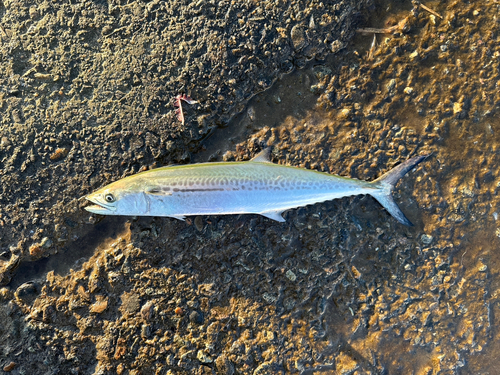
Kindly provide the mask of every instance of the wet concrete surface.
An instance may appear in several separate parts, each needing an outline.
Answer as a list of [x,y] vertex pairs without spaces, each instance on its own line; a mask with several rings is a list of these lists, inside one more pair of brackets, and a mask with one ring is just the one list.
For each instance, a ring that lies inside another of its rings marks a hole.
[[[243,109],[247,100],[270,87],[278,77],[313,58],[322,58],[342,47],[354,32],[353,21],[366,1],[339,1],[311,3],[297,1],[259,4],[253,2],[207,1],[98,2],[88,1],[75,3],[42,1],[32,2],[14,0],[0,3],[2,74],[0,78],[0,154],[1,188],[0,249],[4,255],[0,261],[1,284],[8,283],[19,262],[35,260],[55,252],[69,240],[86,235],[82,231],[88,218],[80,211],[85,203],[82,197],[108,181],[164,164],[189,162],[191,152],[197,150],[201,141]],[[185,122],[176,120],[174,98],[179,94],[188,94],[199,102],[194,106],[185,105]]]
[[[202,151],[179,159],[186,161],[248,160],[267,145],[273,145],[273,161],[371,181],[414,154],[433,154],[398,184],[395,199],[415,226],[409,228],[401,226],[370,197],[354,197],[285,212],[286,223],[277,223],[255,215],[193,217],[184,222],[161,218],[99,218],[89,214],[74,226],[79,238],[66,244],[68,253],[50,255],[43,269],[54,269],[62,257],[66,266],[40,279],[20,285],[16,274],[8,287],[0,289],[1,305],[3,366],[13,373],[40,373],[181,374],[387,374],[495,374],[498,355],[499,277],[498,237],[499,79],[500,50],[498,46],[498,4],[490,0],[476,4],[454,1],[425,4],[443,16],[443,20],[411,2],[377,2],[365,14],[365,22],[358,27],[389,28],[405,20],[402,29],[377,36],[377,46],[370,50],[373,35],[358,34],[341,52],[304,64],[288,76],[278,79],[270,90],[254,95],[240,115],[199,141]],[[82,246],[89,259],[76,263],[78,246]],[[300,44],[300,33],[295,29],[295,42]],[[21,265],[18,269],[28,273],[29,266]]]

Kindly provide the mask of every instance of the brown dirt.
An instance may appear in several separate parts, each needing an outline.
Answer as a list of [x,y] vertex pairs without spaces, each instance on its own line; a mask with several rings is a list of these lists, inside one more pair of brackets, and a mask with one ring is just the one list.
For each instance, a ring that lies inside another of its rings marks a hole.
[[[371,180],[414,154],[432,153],[431,157],[399,183],[394,197],[416,227],[402,227],[369,196],[334,201],[286,212],[287,223],[275,223],[259,216],[196,217],[184,223],[170,219],[142,218],[114,223],[123,230],[111,240],[101,233],[102,244],[74,270],[49,275],[41,281],[1,290],[5,364],[18,363],[13,371],[26,372],[42,363],[44,373],[177,374],[307,374],[330,373],[367,374],[462,374],[495,372],[498,355],[500,303],[498,201],[499,54],[497,4],[491,0],[478,3],[451,1],[427,4],[444,16],[442,20],[407,2],[391,10],[394,18],[409,17],[402,32],[378,36],[378,47],[367,57],[372,36],[358,35],[346,49],[322,62],[309,64],[250,101],[242,121],[243,130],[229,123],[234,139],[216,138],[204,156],[223,154],[224,160],[247,160],[266,145],[274,145],[273,161]],[[365,27],[388,27],[383,11],[390,3],[379,3]],[[312,110],[301,107],[306,87],[319,100]],[[216,145],[236,143],[232,151],[218,150]],[[293,30],[296,45],[301,45],[300,31]],[[283,118],[287,105],[292,116]],[[104,218],[95,228],[114,219]],[[260,123],[263,127],[249,135]]]

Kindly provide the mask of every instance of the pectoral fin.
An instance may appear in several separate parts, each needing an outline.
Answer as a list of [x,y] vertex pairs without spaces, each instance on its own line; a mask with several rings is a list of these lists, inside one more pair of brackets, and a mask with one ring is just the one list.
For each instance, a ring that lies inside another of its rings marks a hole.
[[282,216],[282,212],[284,211],[271,211],[269,212],[264,212],[258,213],[261,215],[273,220],[280,222],[285,222],[285,220]]

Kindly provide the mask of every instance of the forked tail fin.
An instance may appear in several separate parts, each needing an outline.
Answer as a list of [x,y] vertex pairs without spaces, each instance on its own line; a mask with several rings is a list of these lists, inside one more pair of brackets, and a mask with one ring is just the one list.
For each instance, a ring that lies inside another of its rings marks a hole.
[[370,193],[391,215],[401,223],[408,226],[413,226],[413,224],[409,221],[393,199],[392,194],[392,190],[399,179],[421,162],[429,156],[425,155],[423,156],[418,156],[410,159],[397,166],[386,173],[379,178],[372,182],[372,184],[377,185],[379,190]]

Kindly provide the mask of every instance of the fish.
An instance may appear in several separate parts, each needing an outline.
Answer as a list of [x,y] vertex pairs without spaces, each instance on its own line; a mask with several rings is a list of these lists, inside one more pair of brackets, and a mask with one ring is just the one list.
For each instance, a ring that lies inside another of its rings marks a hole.
[[269,157],[271,148],[267,148],[258,154],[250,161],[236,162],[217,162],[170,166],[145,171],[118,180],[84,197],[94,204],[84,208],[89,212],[102,215],[153,216],[169,217],[184,220],[186,216],[203,215],[258,214],[278,222],[285,222],[282,213],[286,210],[353,195],[368,194],[372,196],[400,223],[409,226],[413,226],[392,198],[392,191],[398,180],[424,160],[428,155],[416,156],[400,164],[373,181],[365,181],[312,170],[272,163]]

